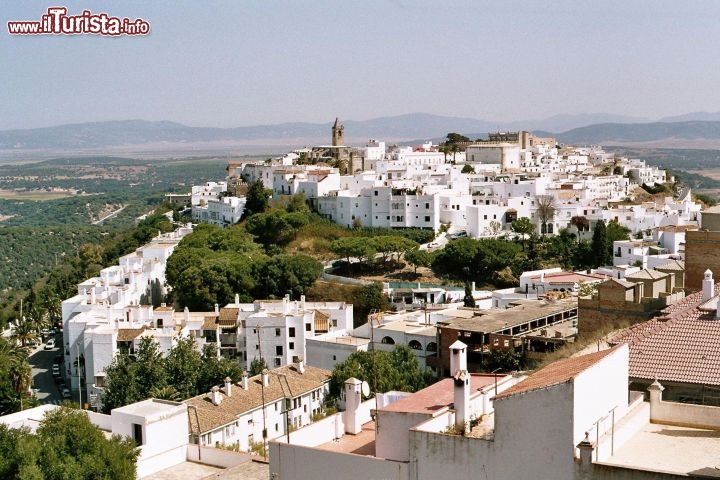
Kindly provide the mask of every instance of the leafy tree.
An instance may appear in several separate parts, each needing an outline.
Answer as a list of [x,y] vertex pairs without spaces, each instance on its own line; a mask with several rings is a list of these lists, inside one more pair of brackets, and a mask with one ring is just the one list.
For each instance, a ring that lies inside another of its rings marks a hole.
[[181,398],[188,398],[198,394],[197,386],[200,375],[202,360],[201,354],[197,350],[194,338],[190,336],[178,336],[175,344],[168,354],[166,360],[166,367],[168,378],[172,379],[171,384],[177,391]]
[[433,381],[432,373],[421,369],[413,352],[408,346],[398,345],[391,352],[381,351],[358,351],[350,355],[346,361],[336,364],[331,377],[329,394],[330,398],[338,399],[344,387],[344,382],[351,377],[359,380],[368,382],[371,392],[386,392],[392,390],[414,392],[424,387]]
[[465,279],[471,279],[470,268],[479,252],[479,241],[466,237],[451,242],[444,248],[436,253],[432,263],[432,269],[436,274],[457,277],[461,277]]
[[609,258],[612,259],[613,242],[620,240],[628,240],[630,237],[630,229],[622,225],[617,221],[613,219],[606,226],[606,232],[608,244],[609,254]]
[[271,195],[269,191],[265,189],[263,182],[260,179],[250,184],[246,196],[246,202],[244,211],[241,219],[245,219],[255,214],[262,213],[266,211],[268,207],[270,195]]
[[417,274],[417,267],[429,267],[432,263],[434,256],[433,252],[429,252],[428,250],[421,250],[418,248],[412,248],[414,249],[407,250],[404,255],[405,260],[409,263],[414,266],[414,273]]
[[461,172],[461,173],[466,174],[474,174],[475,172],[474,168],[473,166],[469,164],[465,164],[462,169]]
[[14,326],[11,338],[20,343],[24,347],[28,345],[31,342],[40,338],[37,331],[31,322],[23,318],[16,321],[16,325]]
[[523,353],[512,350],[493,349],[484,359],[483,368],[487,371],[493,371],[497,369],[501,371],[508,372],[520,370],[525,366],[525,357]]
[[105,368],[105,388],[102,398],[102,411],[109,414],[112,409],[133,403],[142,400],[138,392],[138,385],[139,381],[136,377],[136,371],[134,363],[127,354],[120,352],[113,359],[110,365]]
[[266,363],[263,358],[256,357],[251,361],[249,375],[254,376],[260,374],[264,370],[268,368]]
[[[3,478],[20,478],[71,479],[130,480],[136,477],[136,462],[139,452],[133,440],[126,437],[115,436],[108,438],[90,422],[85,412],[71,408],[61,407],[46,413],[35,435],[26,430],[15,431],[14,435],[20,442],[21,446],[36,446],[37,450],[31,448],[29,453],[22,448],[4,450],[2,457],[13,459],[21,457],[10,470],[0,473]],[[3,426],[0,430],[0,438],[7,436],[10,431]],[[6,448],[8,443],[0,442]]]
[[212,386],[220,384],[227,377],[231,378],[234,383],[242,379],[242,369],[238,363],[230,359],[219,356],[215,344],[210,343],[203,346],[202,360],[197,388],[198,392],[206,392],[210,390]]
[[380,311],[386,311],[390,309],[390,303],[388,299],[382,292],[382,285],[379,283],[372,283],[359,288],[355,296],[353,304],[354,324],[357,326],[367,322],[367,317],[373,310]]
[[572,216],[570,223],[576,227],[580,232],[584,231],[589,230],[590,224],[588,219],[584,216]]
[[246,225],[246,230],[255,236],[258,242],[267,247],[271,245],[285,245],[291,241],[294,237],[297,229],[287,221],[287,214],[280,211],[274,211],[269,213],[262,213],[256,214],[248,218]]
[[297,298],[313,285],[323,272],[323,265],[311,257],[303,255],[278,255],[264,263],[260,268],[257,276],[258,286],[256,290],[256,296],[260,298],[280,297],[287,293],[293,298]]
[[332,252],[341,257],[345,257],[350,264],[352,258],[360,259],[361,262],[368,262],[375,254],[374,246],[364,238],[356,237],[345,237],[334,241],[331,243],[330,248]]
[[160,350],[157,342],[151,337],[142,337],[136,352],[136,362],[134,366],[134,375],[139,381],[137,383],[137,392],[139,399],[151,398],[150,391],[154,389],[159,389],[165,387],[168,383],[167,373],[165,367],[165,361]]
[[285,208],[286,212],[297,212],[307,214],[309,214],[311,211],[308,205],[304,194],[301,192],[292,196],[288,202]]
[[404,237],[392,235],[380,236],[372,237],[368,243],[369,243],[373,250],[381,255],[381,261],[384,263],[395,254],[398,257],[407,251],[418,247],[417,243]]

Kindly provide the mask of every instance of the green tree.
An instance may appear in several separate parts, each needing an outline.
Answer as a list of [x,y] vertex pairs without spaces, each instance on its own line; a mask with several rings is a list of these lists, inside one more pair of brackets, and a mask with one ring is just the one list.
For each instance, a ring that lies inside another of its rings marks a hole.
[[171,381],[172,386],[176,389],[181,398],[185,399],[196,395],[199,393],[197,389],[199,381],[202,361],[201,353],[197,350],[194,338],[190,336],[183,336],[181,335],[176,338],[176,342],[168,354],[166,360],[166,369],[168,377]]
[[150,392],[154,389],[164,388],[169,381],[165,367],[165,361],[160,350],[159,345],[152,337],[142,337],[136,351],[136,362],[134,366],[134,375],[137,380],[137,394],[140,399],[151,398]]
[[215,385],[220,385],[227,376],[234,382],[240,381],[242,374],[242,369],[238,363],[232,360],[219,356],[215,344],[210,343],[203,346],[202,359],[198,381],[198,392],[207,392]]
[[465,164],[462,169],[461,172],[461,173],[466,174],[474,174],[475,172],[474,168],[473,166],[469,164]]
[[390,309],[390,303],[388,299],[382,292],[382,285],[379,283],[372,283],[359,288],[354,298],[353,307],[354,321],[354,325],[358,326],[367,322],[367,317],[373,310],[378,311],[386,311]]
[[338,399],[344,387],[344,382],[351,377],[359,380],[368,382],[371,392],[384,392],[395,390],[410,392],[414,392],[426,386],[433,381],[432,373],[421,369],[413,352],[408,346],[398,345],[391,352],[381,351],[358,351],[350,355],[347,360],[336,364],[331,377],[329,394],[330,398]]
[[260,374],[264,370],[268,368],[266,363],[263,358],[256,357],[251,361],[249,373],[250,376],[254,376]]
[[20,343],[24,347],[33,341],[38,340],[39,336],[37,331],[32,323],[24,318],[22,319],[17,319],[12,332],[11,338]]
[[475,308],[476,307],[476,303],[472,294],[471,286],[470,282],[465,281],[465,292],[463,300],[464,306],[467,307]]
[[281,297],[288,293],[294,298],[298,298],[310,288],[321,275],[323,271],[323,265],[313,258],[305,255],[276,255],[259,267],[259,272],[257,276],[258,285],[256,291],[257,298]]
[[109,414],[112,409],[123,406],[142,400],[138,392],[138,389],[135,364],[127,354],[121,352],[116,354],[111,363],[105,369],[105,389],[101,399],[103,412]]
[[260,180],[256,180],[250,184],[246,196],[246,202],[244,211],[241,219],[245,219],[255,214],[265,212],[268,207],[270,195],[269,191],[265,189],[263,182]]
[[267,213],[258,213],[248,218],[245,228],[250,233],[255,236],[257,241],[267,247],[274,245],[283,246],[290,242],[295,236],[296,230],[287,219],[288,214],[281,211],[275,211]]
[[591,243],[591,248],[594,259],[593,266],[596,267],[613,264],[609,253],[611,246],[608,241],[606,226],[604,220],[601,219],[596,222]]
[[429,267],[432,263],[434,257],[433,253],[426,250],[421,250],[418,248],[413,248],[406,251],[404,255],[405,260],[409,263],[414,267],[414,272],[417,276],[417,267]]

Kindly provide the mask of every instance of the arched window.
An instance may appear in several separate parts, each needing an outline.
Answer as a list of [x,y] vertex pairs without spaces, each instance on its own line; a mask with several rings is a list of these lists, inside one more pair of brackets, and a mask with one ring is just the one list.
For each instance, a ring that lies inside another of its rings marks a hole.
[[435,342],[431,342],[427,344],[426,351],[431,352],[436,352],[437,350],[437,345]]
[[411,349],[418,350],[422,350],[422,346],[419,341],[415,340],[413,340],[409,342],[408,345]]
[[391,345],[395,344],[395,342],[391,337],[387,336],[386,336],[382,338],[381,343],[384,344],[391,344]]

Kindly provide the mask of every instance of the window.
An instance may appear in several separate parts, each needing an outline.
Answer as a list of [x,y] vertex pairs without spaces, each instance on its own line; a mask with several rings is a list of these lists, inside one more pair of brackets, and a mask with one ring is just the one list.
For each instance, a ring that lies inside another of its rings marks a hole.
[[388,336],[386,336],[382,338],[381,343],[384,344],[395,344],[394,340],[390,337]]
[[424,219],[425,222],[429,222],[431,221],[431,217],[429,216],[425,216]]
[[163,328],[163,320],[164,319],[160,318],[156,320],[157,326],[157,328]]
[[277,422],[275,425],[275,431],[278,432],[279,430],[279,426]]
[[276,336],[280,336],[281,334],[281,330],[280,328],[276,328],[275,330],[275,334]]
[[408,345],[411,349],[420,350],[422,349],[422,347],[419,341],[415,340],[411,340],[408,344]]
[[311,331],[311,325],[310,323],[306,323],[305,326],[305,331]]
[[283,355],[283,346],[279,345],[277,346],[276,347],[276,355]]
[[429,209],[430,208],[430,204],[428,203],[426,203],[425,206],[426,209]]
[[293,338],[294,336],[295,338],[295,327],[289,327],[289,337]]
[[274,361],[275,368],[276,367],[280,367],[281,365],[281,358],[277,357],[276,357]]
[[294,350],[294,342],[289,342],[289,348],[290,350]]

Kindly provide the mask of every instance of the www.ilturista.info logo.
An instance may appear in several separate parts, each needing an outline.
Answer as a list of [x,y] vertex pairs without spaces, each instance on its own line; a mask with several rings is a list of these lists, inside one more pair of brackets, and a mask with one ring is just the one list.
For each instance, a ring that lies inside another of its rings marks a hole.
[[90,34],[115,36],[122,35],[147,35],[150,31],[150,24],[140,18],[133,21],[127,18],[121,18],[110,16],[106,13],[94,14],[89,10],[85,10],[79,15],[67,15],[67,7],[52,7],[47,9],[47,14],[43,14],[40,21],[7,21],[9,34],[26,35],[55,34]]

